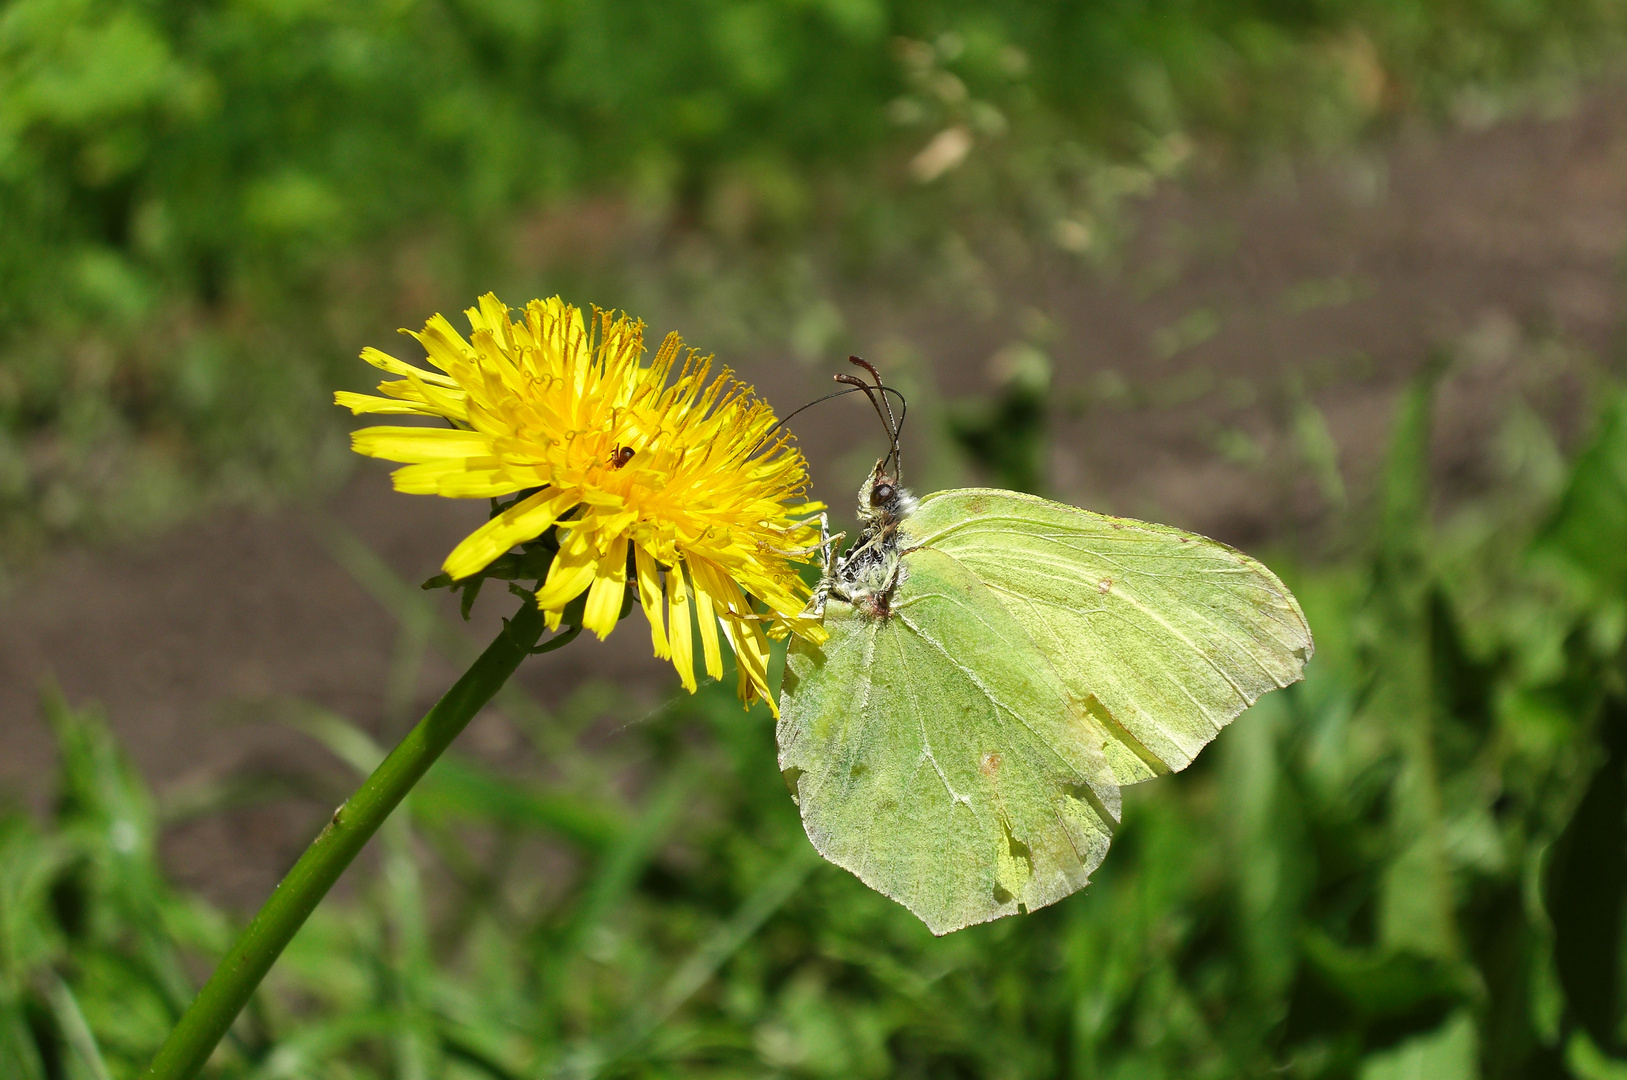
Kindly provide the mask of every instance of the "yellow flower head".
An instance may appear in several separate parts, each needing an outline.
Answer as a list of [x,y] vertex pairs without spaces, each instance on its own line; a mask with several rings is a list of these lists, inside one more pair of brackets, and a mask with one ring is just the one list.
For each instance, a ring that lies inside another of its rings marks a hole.
[[710,378],[711,360],[690,349],[668,385],[683,346],[677,334],[669,335],[650,365],[644,366],[643,323],[595,310],[591,318],[557,298],[528,304],[520,321],[492,294],[466,312],[473,332],[467,341],[438,313],[416,337],[437,370],[421,369],[369,347],[361,358],[399,378],[378,385],[385,397],[339,392],[335,401],[357,413],[394,413],[446,418],[452,427],[369,427],[353,433],[353,448],[361,454],[406,463],[392,475],[398,491],[473,499],[531,492],[469,535],[448,556],[442,568],[455,580],[476,573],[513,547],[557,526],[561,546],[536,597],[550,628],[557,629],[565,606],[587,591],[582,625],[604,639],[617,623],[628,583],[629,555],[657,657],[671,658],[686,689],[696,690],[690,610],[695,613],[706,672],[722,677],[719,626],[736,653],[741,699],[764,698],[775,708],[767,683],[768,630],[822,639],[822,628],[800,615],[809,594],[796,568],[819,541],[808,517],[816,504],[791,505],[807,488],[807,467],[768,407],[726,370]]

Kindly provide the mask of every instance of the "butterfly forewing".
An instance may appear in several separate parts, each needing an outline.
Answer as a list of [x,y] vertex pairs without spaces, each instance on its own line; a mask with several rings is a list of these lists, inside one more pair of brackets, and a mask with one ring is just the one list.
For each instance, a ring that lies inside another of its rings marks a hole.
[[1105,854],[1118,813],[1118,793],[1095,730],[1079,711],[1051,666],[1000,600],[965,567],[944,553],[924,549],[910,555],[886,615],[864,614],[837,600],[827,606],[824,622],[831,639],[821,648],[796,640],[787,661],[778,734],[781,767],[796,794],[808,835],[822,855],[910,909],[937,934],[1050,903],[1080,888]]
[[922,549],[905,557],[912,564],[925,550],[946,554],[990,589],[1061,680],[1072,703],[1108,741],[1104,749],[1119,784],[1183,768],[1228,723],[1263,693],[1298,680],[1314,646],[1299,604],[1277,577],[1257,561],[1224,545],[1178,529],[1101,515],[1010,491],[963,489],[929,494],[905,524],[907,545]]

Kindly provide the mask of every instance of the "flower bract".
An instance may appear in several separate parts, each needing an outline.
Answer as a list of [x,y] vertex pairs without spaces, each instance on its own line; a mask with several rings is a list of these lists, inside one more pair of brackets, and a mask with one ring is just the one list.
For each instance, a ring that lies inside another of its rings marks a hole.
[[379,384],[380,396],[340,392],[335,400],[355,412],[435,417],[449,426],[374,426],[355,431],[352,445],[358,453],[403,463],[392,475],[399,491],[474,499],[523,495],[455,546],[442,567],[455,580],[476,574],[513,547],[556,529],[559,547],[536,597],[555,630],[567,605],[586,592],[581,625],[603,638],[616,626],[630,582],[648,619],[656,655],[672,660],[685,687],[694,692],[696,637],[707,674],[722,677],[721,633],[735,652],[741,699],[763,698],[776,707],[767,685],[768,636],[794,632],[818,641],[824,630],[801,614],[809,593],[798,570],[820,539],[810,516],[819,506],[804,501],[807,467],[769,406],[732,376],[670,335],[646,365],[642,322],[595,309],[590,315],[558,299],[535,300],[516,313],[489,293],[466,313],[473,331],[467,339],[438,314],[415,337],[425,348],[431,368],[418,367],[369,347],[361,358],[395,377]]

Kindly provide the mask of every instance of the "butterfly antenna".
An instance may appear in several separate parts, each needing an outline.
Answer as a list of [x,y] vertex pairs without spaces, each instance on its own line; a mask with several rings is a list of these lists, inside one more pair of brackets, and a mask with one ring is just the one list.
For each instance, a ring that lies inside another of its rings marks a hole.
[[836,391],[809,402],[783,417],[764,434],[753,448],[753,452],[769,440],[778,429],[782,427],[791,419],[802,412],[816,405],[837,397],[845,396],[865,388],[855,387]]
[[[849,355],[849,362],[866,370],[872,377],[876,389],[881,392],[881,405],[885,408],[886,414],[884,420],[888,428],[891,442],[889,458],[893,461],[895,470],[895,479],[901,481],[902,475],[900,440],[904,416],[907,411],[907,401],[902,394],[885,385],[876,367],[863,358],[855,355]],[[895,420],[887,395],[890,392],[897,395],[901,403],[900,413]]]
[[[855,355],[848,356],[849,362],[864,369],[869,372],[877,389],[885,391],[885,387],[877,369],[869,362],[863,358]],[[895,437],[900,429],[899,423],[894,420],[889,403],[886,398],[884,392],[881,403],[885,406],[889,432]]]
[[[890,409],[883,410],[882,402],[878,401],[875,388],[854,376],[843,373],[834,376],[835,381],[851,385],[856,389],[864,392],[889,434],[889,451],[882,463],[883,469],[893,458],[897,451],[896,433],[890,419]],[[881,401],[885,400],[884,392]]]
[[[864,392],[875,405],[874,388],[849,376],[838,376],[838,381],[851,384],[845,389],[839,390],[808,402],[775,423],[747,453],[747,457],[772,439],[775,432],[798,414],[818,404],[857,392]],[[900,428],[907,411],[907,402],[901,392],[890,386],[882,386],[883,398],[889,393],[900,400],[897,427]],[[891,437],[896,448],[896,434]],[[897,428],[889,428],[895,433]],[[894,457],[895,451],[888,456]]]

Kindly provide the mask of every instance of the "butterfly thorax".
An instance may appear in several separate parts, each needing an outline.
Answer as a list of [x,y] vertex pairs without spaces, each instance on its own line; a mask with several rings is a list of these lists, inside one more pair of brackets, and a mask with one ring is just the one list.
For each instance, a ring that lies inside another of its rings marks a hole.
[[828,568],[822,590],[825,594],[848,603],[863,613],[880,619],[890,615],[891,597],[903,575],[900,526],[917,506],[915,497],[884,472],[879,462],[874,471],[860,488],[858,514],[861,530],[853,545],[837,559],[833,568]]

